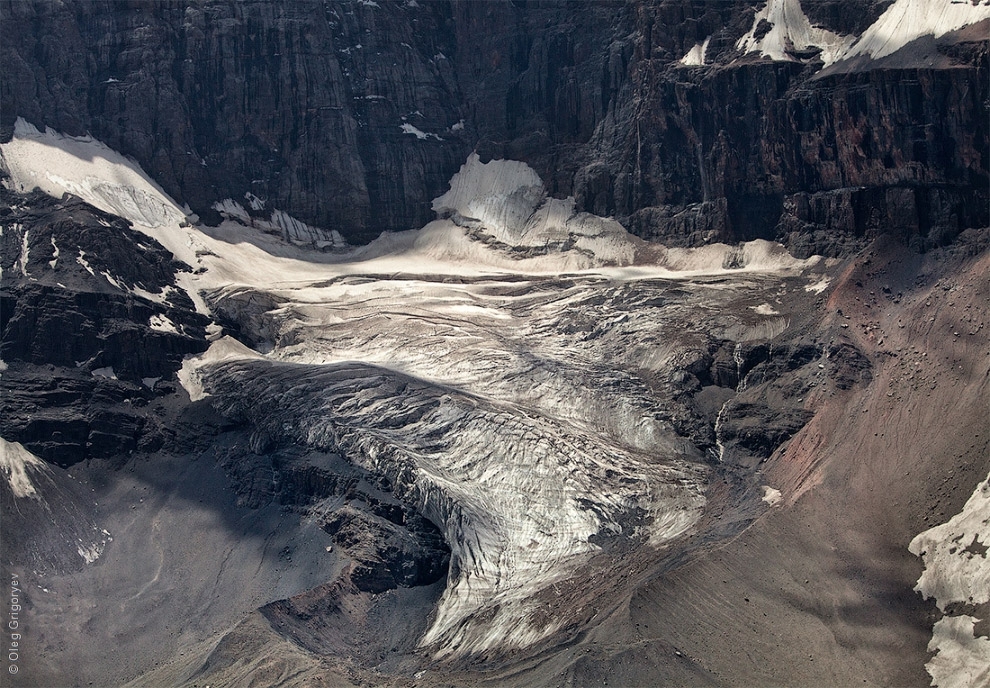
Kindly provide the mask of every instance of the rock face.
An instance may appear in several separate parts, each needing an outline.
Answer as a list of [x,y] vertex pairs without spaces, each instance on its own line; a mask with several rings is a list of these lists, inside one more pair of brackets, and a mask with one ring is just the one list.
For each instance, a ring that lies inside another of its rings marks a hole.
[[1,433],[7,440],[18,441],[40,457],[64,466],[89,458],[114,456],[140,449],[160,449],[169,432],[147,405],[170,388],[167,380],[179,366],[184,355],[205,350],[207,318],[195,312],[188,294],[175,286],[175,272],[186,269],[155,241],[132,231],[127,222],[70,197],[58,201],[40,193],[23,196],[0,189],[0,215],[4,232],[0,244],[4,282],[0,292],[2,339],[0,354],[4,360]]
[[74,135],[90,132],[113,148],[135,157],[165,189],[208,219],[212,203],[229,197],[243,203],[246,192],[309,223],[343,230],[351,240],[369,240],[385,229],[408,229],[429,219],[429,203],[470,149],[450,56],[455,53],[449,28],[450,7],[434,3],[300,3],[236,2],[36,5],[14,1],[4,7],[5,68],[4,101],[28,119]]
[[[418,227],[431,217],[429,205],[469,153],[527,161],[544,179],[552,196],[574,195],[578,209],[617,218],[639,236],[679,245],[778,237],[797,252],[840,254],[881,232],[895,232],[922,250],[945,243],[966,229],[988,225],[987,42],[985,24],[915,40],[882,60],[862,54],[824,68],[820,48],[782,48],[779,62],[741,51],[742,36],[765,37],[773,26],[753,22],[761,3],[729,2],[714,7],[673,0],[645,0],[639,3],[419,2],[295,2],[25,3],[8,0],[3,5],[3,133],[9,138],[16,116],[75,135],[88,132],[138,161],[169,193],[209,220],[213,204],[228,197],[263,214],[277,209],[361,243],[385,231]],[[837,0],[803,7],[810,21],[850,43],[877,20],[890,3]],[[699,46],[693,67],[680,60],[695,46]]]

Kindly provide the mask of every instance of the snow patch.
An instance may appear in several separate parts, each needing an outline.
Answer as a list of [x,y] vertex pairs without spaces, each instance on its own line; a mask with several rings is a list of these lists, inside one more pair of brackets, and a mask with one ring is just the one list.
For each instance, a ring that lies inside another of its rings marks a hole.
[[214,322],[210,322],[205,329],[207,340],[212,342],[220,338],[223,332],[223,327]]
[[95,273],[93,269],[85,258],[86,252],[81,249],[79,255],[77,258],[77,262],[85,268],[89,273],[95,277]]
[[704,42],[693,46],[681,59],[680,63],[686,66],[701,66],[705,65],[705,56],[712,36],[708,36]]
[[771,506],[777,505],[780,501],[782,496],[781,491],[766,485],[762,486],[763,493],[762,501]]
[[400,127],[403,133],[415,135],[418,140],[425,140],[429,138],[432,138],[438,141],[443,141],[443,139],[436,134],[424,132],[413,125],[408,123],[404,123]]
[[152,293],[142,288],[135,286],[129,290],[132,294],[140,298],[159,304],[165,304],[169,294],[175,289],[170,285],[163,288],[161,292],[157,293]]
[[730,272],[776,272],[801,270],[815,265],[821,260],[821,256],[813,256],[807,259],[798,259],[787,252],[786,248],[779,244],[760,239],[733,246],[719,243],[693,248],[669,248],[664,250],[658,262],[669,270],[683,273],[706,274]]
[[[755,15],[751,29],[737,41],[736,48],[745,53],[757,52],[776,61],[797,61],[799,57],[812,56],[820,50],[820,57],[827,66],[840,59],[855,39],[851,36],[841,36],[825,29],[813,26],[803,11],[799,0],[769,0],[766,6]],[[755,37],[763,21],[770,23],[771,29],[759,38]]]
[[68,192],[103,210],[124,217],[139,226],[154,227],[176,224],[184,219],[184,213],[141,169],[137,164],[89,136],[75,137],[60,134],[49,128],[43,133],[22,118],[18,118],[15,123],[13,138],[8,143],[0,145],[0,154],[10,174],[10,187],[21,192],[28,192],[37,187],[57,198]]
[[823,278],[818,281],[812,284],[808,285],[804,287],[805,291],[818,294],[822,292],[827,289],[830,283],[830,280],[826,278]]
[[773,308],[770,304],[764,303],[754,307],[749,307],[756,313],[760,315],[770,316],[779,315],[779,312]]
[[149,320],[149,327],[154,330],[172,334],[180,334],[179,331],[171,320],[167,316],[160,314],[153,314]]
[[213,342],[207,351],[197,356],[188,356],[184,359],[182,367],[177,373],[178,380],[189,395],[192,402],[211,396],[203,389],[201,370],[206,366],[224,361],[242,359],[261,359],[265,357],[229,336],[225,336]]
[[30,249],[29,244],[29,231],[25,229],[22,239],[22,247],[18,262],[19,268],[22,276],[29,277],[29,273],[27,268],[29,259],[29,253]]
[[867,55],[875,59],[880,59],[895,52],[909,43],[923,36],[931,35],[936,38],[974,23],[990,18],[990,2],[986,0],[897,0],[861,36],[842,57],[847,58],[859,55]]
[[105,542],[97,542],[88,544],[84,544],[80,541],[77,545],[77,551],[87,564],[92,564],[101,556],[105,548]]
[[114,287],[122,291],[126,289],[122,284],[107,271],[101,271],[101,275]]
[[50,468],[44,461],[27,450],[20,443],[8,441],[0,437],[0,467],[15,497],[22,498],[28,497],[40,499],[29,473],[50,472]]
[[909,551],[924,559],[925,569],[916,587],[926,599],[934,597],[939,608],[944,611],[948,604],[954,602],[970,602],[978,604],[990,601],[990,559],[987,555],[986,547],[990,546],[990,475],[976,489],[961,511],[946,523],[925,531],[914,538],[909,545]]
[[[925,568],[915,588],[926,599],[934,597],[938,608],[944,612],[951,603],[982,604],[990,601],[990,491],[990,474],[987,479],[980,483],[961,511],[946,523],[922,532],[911,541],[908,551],[923,559]],[[935,625],[929,650],[938,654],[925,666],[938,687],[984,685],[990,676],[990,640],[972,635],[974,618],[964,615],[947,615]]]
[[928,646],[929,652],[936,652],[935,656],[925,665],[928,672],[932,677],[932,685],[941,688],[967,688],[990,685],[990,639],[975,635],[974,625],[980,620],[968,615],[944,616],[933,626],[933,637]]
[[51,244],[53,248],[53,258],[49,262],[50,268],[54,270],[57,264],[60,252],[59,248],[55,241],[54,236],[50,237]]
[[91,371],[91,375],[96,378],[113,379],[118,379],[112,366],[108,366],[106,367],[98,368]]

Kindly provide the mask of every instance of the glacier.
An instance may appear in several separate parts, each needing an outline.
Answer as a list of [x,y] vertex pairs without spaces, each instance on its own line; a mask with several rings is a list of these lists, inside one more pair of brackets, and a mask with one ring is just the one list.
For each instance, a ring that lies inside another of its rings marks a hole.
[[[675,380],[716,342],[769,340],[786,329],[794,299],[823,283],[825,264],[818,256],[800,261],[769,241],[678,250],[645,243],[613,220],[576,212],[573,199],[552,199],[537,174],[521,161],[468,159],[433,206],[439,218],[419,230],[383,235],[369,245],[334,254],[304,250],[231,214],[218,228],[198,226],[134,164],[89,138],[70,138],[19,124],[13,140],[2,148],[4,164],[18,189],[39,185],[51,194],[71,193],[121,215],[196,269],[178,279],[202,312],[249,338],[219,337],[204,355],[187,359],[177,376],[192,400],[207,398],[222,413],[246,418],[273,436],[341,454],[354,464],[387,480],[395,494],[439,526],[452,550],[448,584],[420,645],[436,659],[484,655],[530,646],[584,617],[584,607],[548,610],[549,600],[574,600],[591,578],[622,564],[610,553],[637,550],[660,551],[695,531],[704,512],[711,469],[706,455],[681,427],[688,410],[676,410]],[[116,180],[111,195],[101,176]]]

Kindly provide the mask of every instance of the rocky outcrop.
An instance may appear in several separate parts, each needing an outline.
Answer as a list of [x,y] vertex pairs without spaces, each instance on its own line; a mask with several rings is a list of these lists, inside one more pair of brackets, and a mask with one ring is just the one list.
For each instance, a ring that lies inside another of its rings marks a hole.
[[407,587],[432,584],[447,575],[450,552],[437,528],[408,508],[397,504],[386,505],[374,499],[377,503],[348,504],[333,513],[322,526],[356,562],[349,576],[358,590],[374,593],[380,593],[400,586]]
[[217,452],[218,462],[232,480],[239,504],[255,509],[274,503],[306,513],[319,527],[332,536],[338,552],[352,560],[346,575],[357,591],[379,593],[401,587],[413,587],[435,583],[446,575],[451,553],[440,531],[411,507],[394,496],[391,485],[380,476],[364,471],[337,454],[303,446],[253,424],[248,435],[243,425],[237,425]]
[[196,313],[188,294],[175,286],[175,272],[190,269],[173,260],[171,254],[152,239],[131,230],[128,222],[70,197],[59,201],[39,193],[24,197],[0,189],[0,214],[4,230],[2,238],[2,263],[4,271],[2,322],[2,358],[6,360],[95,370],[114,367],[104,375],[140,383],[142,378],[162,377],[178,367],[184,354],[203,351],[207,318]]
[[127,222],[70,197],[59,200],[37,193],[24,196],[0,189],[0,221],[3,227],[0,256],[4,277],[0,295],[0,354],[6,366],[2,374],[4,393],[0,398],[0,436],[20,443],[44,459],[65,466],[87,458],[121,456],[137,450],[156,451],[173,433],[149,404],[175,388],[168,384],[186,354],[202,351],[207,345],[205,329],[209,319],[195,312],[189,296],[175,286],[175,272],[187,269],[151,238],[135,233]]
[[[432,217],[429,205],[469,153],[527,161],[546,181],[551,196],[575,196],[578,209],[615,217],[640,236],[679,245],[761,238],[781,239],[798,253],[843,254],[879,233],[892,232],[922,250],[949,242],[963,230],[988,226],[987,40],[979,26],[934,38],[922,37],[878,61],[865,56],[824,69],[819,50],[792,51],[776,62],[736,47],[762,3],[738,1],[714,6],[668,0],[623,4],[496,2],[321,2],[85,3],[44,4],[7,1],[3,6],[3,135],[10,136],[16,116],[72,134],[91,133],[115,149],[133,156],[167,191],[208,220],[217,217],[212,205],[228,197],[261,216],[277,209],[361,243],[383,231],[419,226]],[[878,18],[888,3],[836,0],[804,7],[810,20],[838,35],[860,35]],[[680,58],[704,42],[703,65],[685,66]]]

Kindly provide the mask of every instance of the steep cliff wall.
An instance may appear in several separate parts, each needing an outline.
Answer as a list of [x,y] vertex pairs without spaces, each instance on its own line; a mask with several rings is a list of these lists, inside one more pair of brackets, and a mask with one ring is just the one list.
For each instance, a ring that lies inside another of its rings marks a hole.
[[[139,161],[169,192],[208,220],[217,200],[260,198],[256,214],[281,209],[310,224],[339,231],[353,242],[365,242],[383,231],[419,226],[432,217],[429,205],[469,153],[527,161],[542,175],[552,196],[575,195],[578,209],[614,216],[640,236],[683,245],[758,237],[784,239],[796,252],[840,253],[861,239],[891,230],[922,249],[948,241],[965,229],[988,226],[988,21],[940,36],[922,36],[879,60],[865,53],[822,69],[835,55],[799,42],[798,29],[782,23],[803,10],[797,1],[700,3],[671,0],[632,2],[416,1],[184,2],[5,2],[2,11],[2,138],[9,138],[16,116],[72,134],[90,133]],[[891,2],[808,2],[807,19],[847,49],[857,36],[868,33]]]
[[405,229],[431,218],[429,202],[472,148],[463,129],[456,81],[447,54],[454,54],[447,6],[434,3],[268,2],[79,2],[25,3],[15,0],[3,5],[4,126],[7,133],[18,115],[69,134],[90,133],[137,160],[171,194],[208,219],[211,204],[228,197],[243,203],[246,192],[313,225],[341,229],[353,240],[368,240],[384,229]]

